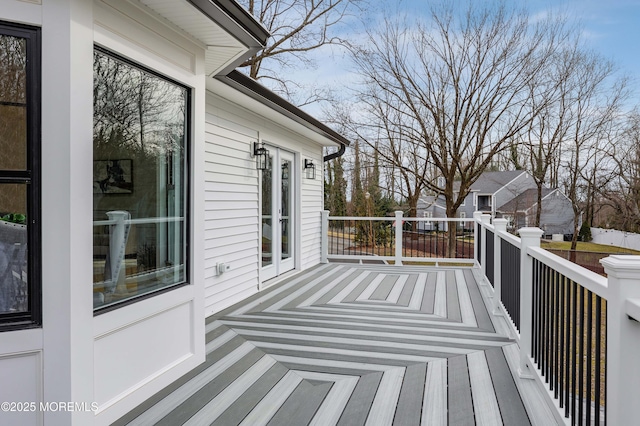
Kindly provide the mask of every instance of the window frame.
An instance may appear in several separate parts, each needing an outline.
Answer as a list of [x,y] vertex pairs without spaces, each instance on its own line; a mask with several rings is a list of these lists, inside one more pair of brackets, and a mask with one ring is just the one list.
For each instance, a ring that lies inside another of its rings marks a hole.
[[191,228],[192,172],[191,160],[193,125],[193,88],[173,78],[159,72],[141,63],[124,56],[112,50],[94,43],[94,51],[111,57],[125,64],[175,85],[185,89],[186,97],[184,147],[185,152],[184,159],[184,182],[186,186],[184,202],[185,232],[184,244],[185,250],[185,273],[183,282],[177,283],[119,301],[115,303],[99,307],[93,307],[93,316],[98,316],[121,308],[191,284]]
[[0,332],[15,330],[42,327],[42,284],[41,203],[41,77],[42,73],[41,64],[41,29],[37,27],[0,21],[0,36],[11,36],[26,39],[26,51],[27,61],[26,70],[27,76],[26,93],[27,127],[26,148],[27,158],[25,170],[0,170],[0,185],[7,184],[21,184],[26,185],[27,193],[27,267],[29,308],[26,312],[10,313],[0,313]]

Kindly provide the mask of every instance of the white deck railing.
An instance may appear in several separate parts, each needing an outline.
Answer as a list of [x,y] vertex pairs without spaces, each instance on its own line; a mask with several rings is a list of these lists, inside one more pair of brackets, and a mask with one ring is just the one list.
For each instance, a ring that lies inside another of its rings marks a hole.
[[[640,374],[638,359],[640,351],[640,256],[614,255],[601,259],[607,278],[540,248],[541,229],[535,228],[520,228],[518,237],[506,232],[506,220],[494,219],[477,211],[472,219],[405,218],[397,211],[394,218],[354,217],[329,217],[329,211],[322,212],[322,260],[378,259],[400,265],[408,261],[438,263],[443,262],[470,263],[478,268],[482,282],[493,297],[493,314],[506,316],[519,343],[520,351],[519,375],[537,380],[545,386],[556,407],[558,421],[570,424],[605,424],[616,425],[635,424],[640,417],[640,405],[636,400]],[[460,233],[456,240],[472,245],[452,258],[445,255],[443,242],[453,229]],[[402,225],[418,221],[418,240],[424,250],[408,249],[407,245],[413,244]]]

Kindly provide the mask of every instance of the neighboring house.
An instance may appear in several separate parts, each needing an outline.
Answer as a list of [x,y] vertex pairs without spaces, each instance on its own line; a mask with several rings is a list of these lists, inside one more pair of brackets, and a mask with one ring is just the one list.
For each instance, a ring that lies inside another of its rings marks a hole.
[[[536,202],[536,197],[530,194],[535,194],[536,186],[532,176],[527,171],[505,171],[501,172],[485,172],[471,185],[471,189],[458,210],[458,218],[471,218],[476,210],[490,214],[494,217],[501,214],[508,215],[522,219],[530,217],[532,211],[535,218],[535,211],[531,209]],[[568,200],[559,190],[553,190],[553,194],[558,194],[558,198],[551,194],[552,190],[544,189],[546,196],[543,206],[543,220],[540,225],[546,225],[545,234],[561,233],[565,234],[573,232],[571,203],[566,207]],[[418,217],[446,217],[446,212],[444,198],[440,196],[427,195],[420,198],[417,209]],[[454,189],[458,189],[459,185],[454,185]],[[530,218],[527,223],[532,224]],[[426,228],[421,225],[422,229]],[[547,201],[550,205],[546,205]]]
[[[573,211],[571,201],[558,189],[543,188],[542,193],[542,207],[539,227],[544,231],[543,237],[550,237],[554,234],[571,235],[574,231]],[[500,215],[509,221],[508,226],[511,230],[516,230],[523,227],[535,226],[535,219],[537,207],[537,189],[533,188],[525,191],[513,199],[499,207],[496,211]]]
[[[471,189],[458,210],[458,217],[471,218],[476,210],[495,215],[495,207],[503,204],[510,200],[526,189],[535,188],[535,183],[530,175],[525,171],[507,171],[503,172],[484,172],[475,183],[471,185]],[[444,197],[426,196],[419,199],[417,211],[419,217],[445,217],[446,213]],[[454,191],[460,187],[457,181],[454,185]]]
[[0,23],[0,215],[26,212],[26,225],[3,225],[0,234],[0,401],[50,406],[45,411],[0,412],[0,424],[107,425],[205,361],[205,318],[272,284],[289,272],[303,270],[320,263],[323,150],[328,145],[344,149],[347,139],[233,69],[267,43],[268,31],[233,0],[77,0],[35,1],[2,0]]

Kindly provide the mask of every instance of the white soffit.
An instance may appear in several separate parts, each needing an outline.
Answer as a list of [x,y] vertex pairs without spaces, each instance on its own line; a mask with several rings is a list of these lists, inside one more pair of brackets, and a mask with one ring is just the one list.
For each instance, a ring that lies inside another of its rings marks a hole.
[[139,3],[201,43],[206,47],[206,55],[205,62],[207,76],[214,75],[248,51],[248,47],[243,44],[223,28],[214,22],[185,0],[138,0]]

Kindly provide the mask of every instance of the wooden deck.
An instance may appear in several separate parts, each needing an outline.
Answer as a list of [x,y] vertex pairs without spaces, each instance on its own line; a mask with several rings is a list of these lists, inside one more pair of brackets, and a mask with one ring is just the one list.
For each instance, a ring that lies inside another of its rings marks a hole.
[[470,269],[331,264],[322,265],[292,277],[207,320],[207,358],[205,363],[156,395],[119,420],[117,425],[327,425],[505,425],[554,424],[553,418],[540,415],[536,402],[522,403],[526,387],[512,372],[517,350],[515,342],[496,330],[495,316],[488,314],[483,295]]

